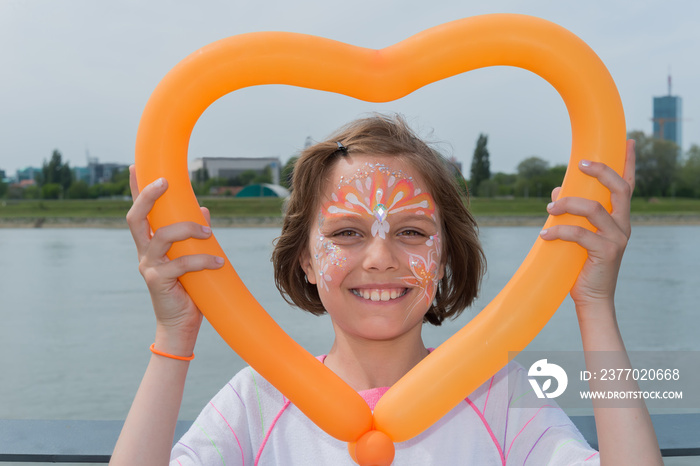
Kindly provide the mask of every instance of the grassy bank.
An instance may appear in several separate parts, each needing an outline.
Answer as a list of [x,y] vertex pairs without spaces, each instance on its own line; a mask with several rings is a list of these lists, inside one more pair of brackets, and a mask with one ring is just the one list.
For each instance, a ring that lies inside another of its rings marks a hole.
[[[71,219],[123,219],[131,205],[131,200],[103,200],[8,200],[0,201],[0,219],[12,220],[45,218],[50,219],[62,218]],[[272,218],[281,216],[282,200],[271,198],[247,198],[243,199],[229,198],[204,198],[200,202],[210,209],[214,218]],[[540,217],[545,215],[545,209],[548,199],[507,199],[473,198],[469,206],[476,217]],[[663,198],[651,200],[634,199],[632,203],[632,211],[634,215],[659,217],[668,216],[683,216],[700,218],[700,200]]]

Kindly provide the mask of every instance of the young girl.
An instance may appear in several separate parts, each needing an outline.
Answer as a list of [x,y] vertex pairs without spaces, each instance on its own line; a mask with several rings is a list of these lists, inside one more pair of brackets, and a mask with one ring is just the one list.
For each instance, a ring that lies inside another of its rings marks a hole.
[[[295,166],[292,189],[281,234],[273,254],[276,285],[287,301],[314,314],[330,314],[335,334],[334,346],[319,360],[361,394],[371,409],[387,389],[430,353],[421,340],[421,328],[425,321],[435,325],[457,315],[475,299],[485,266],[474,220],[464,206],[453,176],[439,155],[413,134],[400,117],[375,116],[353,122],[325,141],[303,151]],[[180,274],[221,267],[224,259],[200,254],[169,261],[165,254],[174,241],[209,237],[211,228],[184,221],[152,232],[146,216],[167,188],[167,180],[159,179],[138,193],[133,169],[130,183],[135,200],[127,218],[138,252],[141,272],[149,288],[157,321],[154,352],[112,456],[112,464],[218,464],[353,465],[346,444],[329,436],[310,421],[276,389],[249,367],[236,375],[205,408],[186,435],[171,450],[185,379],[202,316],[178,281]],[[434,425],[411,440],[396,445],[395,465],[428,465],[477,464],[481,465],[662,464],[657,441],[644,403],[626,409],[602,409],[593,404],[601,455],[591,449],[565,414],[550,399],[536,407],[519,407],[512,400],[531,391],[523,368],[511,362]],[[546,240],[574,241],[588,250],[588,259],[571,293],[576,306],[585,351],[625,351],[616,322],[613,298],[619,266],[630,233],[629,203],[634,181],[634,147],[628,144],[624,179],[604,164],[583,161],[578,168],[610,189],[614,213],[608,214],[598,203],[580,198],[561,198],[548,205],[550,215],[572,214],[586,217],[598,230],[597,234],[572,226],[555,226],[540,234]]]

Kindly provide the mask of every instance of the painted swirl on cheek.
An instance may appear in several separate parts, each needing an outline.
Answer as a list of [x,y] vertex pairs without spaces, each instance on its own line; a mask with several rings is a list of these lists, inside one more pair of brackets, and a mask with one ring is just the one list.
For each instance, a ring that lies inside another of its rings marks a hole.
[[332,271],[336,268],[343,268],[347,260],[343,255],[340,247],[331,240],[325,237],[321,230],[325,219],[322,214],[319,214],[318,226],[316,235],[316,239],[314,249],[314,258],[318,272],[318,284],[319,288],[329,291],[328,282],[332,281]]
[[402,278],[405,284],[410,287],[418,288],[420,292],[410,305],[406,320],[417,305],[422,302],[429,307],[435,295],[440,278],[441,243],[439,234],[437,233],[428,238],[425,243],[429,248],[425,256],[412,253],[408,253],[409,266],[413,276],[405,277]]

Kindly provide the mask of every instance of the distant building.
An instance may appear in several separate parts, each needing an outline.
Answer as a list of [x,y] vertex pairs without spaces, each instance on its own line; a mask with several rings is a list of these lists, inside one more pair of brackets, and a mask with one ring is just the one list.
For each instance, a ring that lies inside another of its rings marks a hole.
[[235,178],[244,172],[252,170],[261,173],[269,166],[272,173],[273,184],[278,186],[280,178],[281,163],[279,158],[238,158],[216,157],[196,158],[189,166],[191,180],[195,179],[199,170],[205,171],[208,178],[223,178],[228,179]]
[[91,177],[90,176],[90,169],[87,167],[73,167],[72,170],[75,181],[83,181],[89,185]]
[[41,172],[40,168],[31,167],[27,167],[16,171],[16,182],[19,183],[26,180],[30,180],[34,181]]
[[457,158],[453,156],[448,159],[448,168],[454,173],[458,173],[456,172],[462,173],[462,163],[456,159]]
[[77,168],[78,172],[73,171],[76,175],[87,176],[86,180],[90,186],[111,181],[114,174],[128,169],[128,164],[110,163],[100,163],[97,157],[90,157],[88,154],[88,165],[86,175],[83,168]]
[[671,95],[671,77],[669,74],[668,81],[668,95],[653,98],[653,137],[674,142],[682,149],[682,102],[681,97]]

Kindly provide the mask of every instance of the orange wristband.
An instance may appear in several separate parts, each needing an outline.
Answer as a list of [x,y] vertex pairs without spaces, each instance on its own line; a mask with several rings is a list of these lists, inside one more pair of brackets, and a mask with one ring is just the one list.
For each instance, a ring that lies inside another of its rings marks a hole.
[[165,357],[178,360],[186,361],[190,361],[194,359],[194,353],[190,356],[188,357],[178,356],[159,351],[155,349],[155,343],[154,343],[150,346],[150,350],[155,354]]

